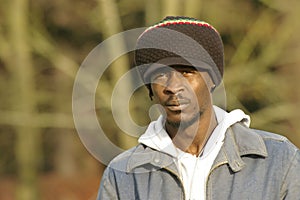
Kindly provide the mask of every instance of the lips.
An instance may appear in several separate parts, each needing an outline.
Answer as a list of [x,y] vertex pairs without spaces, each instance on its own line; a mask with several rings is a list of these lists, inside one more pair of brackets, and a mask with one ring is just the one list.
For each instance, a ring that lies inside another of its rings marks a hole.
[[169,110],[174,111],[181,111],[188,107],[189,103],[190,105],[190,100],[188,99],[170,99],[172,100],[168,100],[165,104],[165,105]]

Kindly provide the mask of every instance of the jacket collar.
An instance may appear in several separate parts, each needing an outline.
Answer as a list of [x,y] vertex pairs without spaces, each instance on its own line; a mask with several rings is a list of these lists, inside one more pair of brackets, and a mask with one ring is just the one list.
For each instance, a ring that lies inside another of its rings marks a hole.
[[237,172],[241,170],[245,165],[244,161],[242,160],[242,156],[253,154],[264,158],[268,156],[267,150],[264,142],[262,137],[259,135],[252,129],[245,127],[239,123],[237,123],[227,129],[225,140],[223,146],[220,151],[220,152],[215,160],[212,169],[222,164],[228,163],[233,172]]
[[[175,163],[173,159],[175,159],[174,158],[167,154],[153,149],[142,144],[139,144],[130,157],[127,164],[127,173],[131,172],[136,168],[137,168],[146,164],[150,164],[155,167],[151,170],[157,169],[164,168],[171,170],[173,173],[178,174],[178,171]],[[145,170],[147,170],[146,167]]]
[[[213,168],[217,167],[223,164],[228,163],[233,172],[237,172],[241,170],[245,165],[241,157],[246,155],[253,154],[264,158],[268,156],[267,150],[262,137],[256,133],[253,129],[250,129],[244,126],[239,123],[237,123],[227,129],[225,140],[223,145],[212,167]],[[127,165],[127,172],[130,172],[136,168],[143,165],[147,164],[151,164],[157,168],[167,168],[175,173],[179,173],[173,159],[170,155],[154,150],[144,145],[140,144],[135,149],[129,159]]]

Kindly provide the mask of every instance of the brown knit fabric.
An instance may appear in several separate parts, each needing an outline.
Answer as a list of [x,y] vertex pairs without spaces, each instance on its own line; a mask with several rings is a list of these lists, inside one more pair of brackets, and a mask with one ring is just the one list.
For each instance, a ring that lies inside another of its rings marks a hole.
[[158,66],[152,63],[159,63],[167,65],[174,65],[179,64],[184,65],[188,65],[207,70],[210,74],[215,84],[218,86],[222,79],[224,64],[224,55],[223,44],[220,35],[212,26],[205,22],[200,21],[196,19],[185,17],[167,17],[157,24],[145,30],[138,39],[135,52],[135,61],[141,75],[145,83],[149,84],[148,75],[149,75],[148,71],[154,70],[154,68]]

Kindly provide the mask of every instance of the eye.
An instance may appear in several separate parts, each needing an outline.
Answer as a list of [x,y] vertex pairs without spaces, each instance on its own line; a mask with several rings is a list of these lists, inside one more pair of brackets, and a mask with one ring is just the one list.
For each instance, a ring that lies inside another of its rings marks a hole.
[[186,71],[182,71],[181,73],[182,75],[186,75],[190,72]]
[[170,70],[162,69],[160,70],[155,71],[157,72],[152,73],[151,77],[151,81],[155,82],[158,81],[163,80],[167,78],[170,72],[168,71]]
[[195,70],[191,69],[183,69],[185,70],[181,70],[180,72],[183,76],[187,77],[185,76],[189,76],[193,74],[194,74]]

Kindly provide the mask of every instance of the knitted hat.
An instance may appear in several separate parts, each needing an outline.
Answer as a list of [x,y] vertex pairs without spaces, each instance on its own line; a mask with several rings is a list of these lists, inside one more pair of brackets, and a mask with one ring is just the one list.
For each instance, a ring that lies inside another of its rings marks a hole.
[[138,68],[138,70],[145,84],[149,84],[150,82],[149,75],[161,65],[180,65],[193,66],[201,70],[207,70],[216,86],[220,84],[223,75],[224,59],[224,52],[223,43],[219,34],[214,27],[207,23],[193,18],[185,17],[178,17],[168,16],[160,22],[146,29],[138,38],[135,53],[135,62]]

